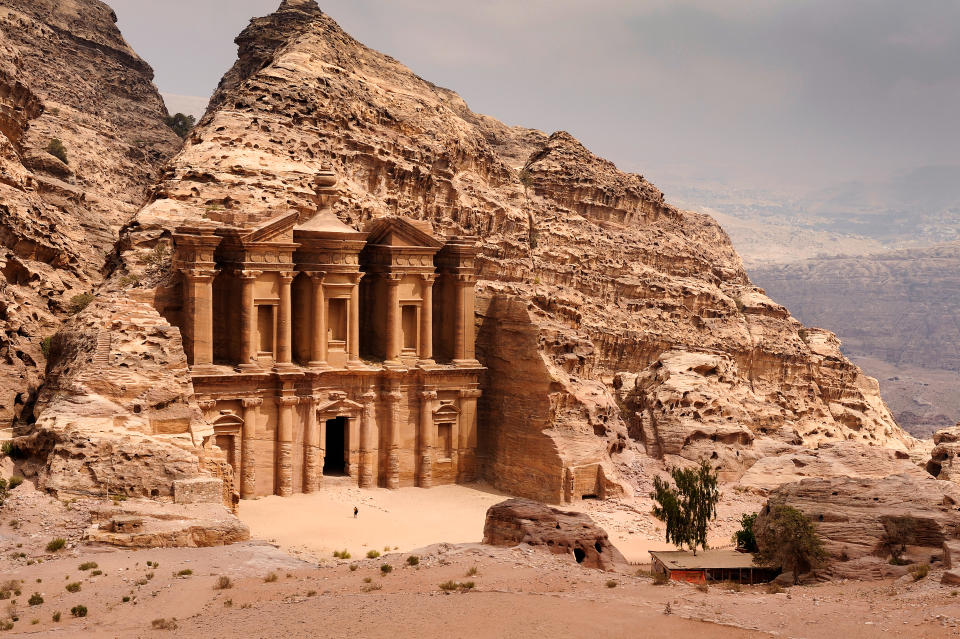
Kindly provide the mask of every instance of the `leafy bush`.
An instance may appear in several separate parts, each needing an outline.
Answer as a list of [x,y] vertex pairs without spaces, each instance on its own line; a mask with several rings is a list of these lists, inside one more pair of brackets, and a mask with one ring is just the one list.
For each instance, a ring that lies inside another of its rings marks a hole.
[[103,574],[103,572],[102,571],[98,569],[99,570],[94,570],[89,574],[92,576],[98,576]]
[[56,552],[64,548],[66,543],[65,539],[61,538],[55,538],[48,543],[46,547],[46,552]]
[[757,513],[745,514],[741,516],[741,529],[734,534],[732,540],[736,543],[737,548],[741,548],[749,552],[756,552],[757,548],[756,540],[753,530],[753,526],[757,517]]
[[79,570],[83,571],[98,568],[98,564],[95,562],[86,562],[79,565]]
[[52,337],[46,337],[41,340],[41,345],[40,343],[42,353],[45,358],[49,358],[51,345],[52,341]]
[[478,575],[479,571],[477,566],[472,566],[467,572],[465,576],[470,577]]
[[606,587],[610,588],[614,588],[617,587],[618,583],[616,580],[611,579],[606,581]]
[[233,588],[232,582],[230,578],[226,576],[220,576],[215,584],[214,589],[220,590]]
[[475,585],[474,581],[462,582],[456,582],[451,580],[446,582],[439,584],[439,588],[444,591],[450,592],[453,591],[458,590],[462,592],[473,589]]
[[87,614],[87,610],[86,606],[82,605],[77,605],[71,608],[71,614],[75,617],[85,617]]
[[887,517],[883,519],[884,530],[875,552],[879,557],[889,555],[891,559],[890,563],[896,565],[905,565],[901,558],[908,544],[914,541],[917,522],[915,518],[908,516],[901,517]]
[[418,565],[420,561],[419,556],[415,555],[411,555],[407,557],[406,562],[409,566],[416,566]]
[[66,153],[66,149],[62,142],[59,138],[54,138],[50,140],[46,149],[47,153],[57,158],[65,164],[69,163]]
[[799,576],[811,570],[826,561],[827,555],[821,540],[809,518],[797,509],[782,503],[772,504],[768,502],[754,524],[754,531],[758,548],[755,558],[756,562],[761,565],[780,566],[784,571],[793,573],[794,585],[799,584]]
[[185,139],[197,121],[193,115],[187,115],[179,112],[175,114],[164,117],[165,124],[173,130],[181,139]]
[[14,476],[9,479],[8,485],[8,490],[12,490],[16,488],[22,484],[25,478],[18,476]]
[[62,612],[58,611],[52,614],[52,621],[58,624],[61,618],[61,613]]
[[350,571],[352,572],[357,570],[359,566],[358,565],[354,563],[355,564],[350,564],[349,567]]
[[81,590],[81,582],[73,582],[66,585],[65,589],[69,592],[75,593]]
[[388,564],[382,564],[380,567],[381,573],[385,575],[385,574],[389,574],[393,569],[392,565]]
[[29,599],[27,603],[31,606],[40,605],[44,603],[43,597],[38,593],[33,593]]
[[156,618],[151,623],[153,629],[164,630],[176,630],[178,626],[175,618],[165,619],[167,618]]
[[351,559],[351,553],[345,549],[340,551],[334,551],[333,555],[335,558],[346,559]]
[[930,568],[928,564],[924,563],[925,564],[917,564],[912,566],[908,569],[913,578],[914,581],[918,581],[926,577],[929,573]]
[[376,550],[369,550],[366,554],[367,558],[374,559],[380,557],[380,552]]
[[277,581],[278,580],[278,576],[276,573],[272,572],[265,576],[264,578],[264,582],[268,583],[272,583]]
[[179,577],[183,577],[192,575],[193,573],[192,569],[183,569],[179,571],[178,570],[177,575]]
[[82,293],[72,297],[68,306],[68,310],[70,313],[75,315],[83,310],[93,301],[94,297],[91,293]]

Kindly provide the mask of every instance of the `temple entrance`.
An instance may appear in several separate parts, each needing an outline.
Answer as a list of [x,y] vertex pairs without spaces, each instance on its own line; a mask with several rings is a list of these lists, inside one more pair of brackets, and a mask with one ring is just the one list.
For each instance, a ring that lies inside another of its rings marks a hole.
[[326,420],[325,455],[324,459],[323,472],[324,476],[333,475],[346,475],[346,430],[348,426],[348,418],[342,416]]

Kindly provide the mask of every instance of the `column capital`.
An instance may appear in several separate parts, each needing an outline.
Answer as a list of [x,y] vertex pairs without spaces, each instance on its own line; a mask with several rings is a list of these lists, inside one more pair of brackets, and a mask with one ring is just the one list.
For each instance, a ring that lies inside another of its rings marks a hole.
[[350,282],[355,285],[359,284],[360,282],[366,274],[361,272],[357,272],[355,273],[350,273],[349,276]]
[[217,400],[210,398],[205,398],[203,399],[198,399],[197,402],[200,408],[204,410],[212,409],[216,406]]
[[322,283],[327,275],[327,271],[303,271],[303,273],[316,283]]
[[263,271],[256,270],[242,269],[235,269],[234,272],[236,275],[242,279],[248,279],[253,280],[260,276]]
[[482,396],[482,391],[479,389],[463,389],[459,391],[459,396],[462,398],[478,398]]
[[371,405],[375,400],[378,394],[372,390],[365,393],[360,396],[361,402],[365,405]]
[[180,268],[184,276],[194,281],[202,282],[205,280],[211,281],[219,271],[216,269],[202,268],[192,267]]
[[420,273],[419,276],[425,283],[432,283],[436,281],[437,275],[436,273]]
[[275,398],[276,402],[279,406],[293,406],[297,405],[300,401],[300,397],[290,396],[280,396]]
[[402,393],[398,390],[389,390],[381,393],[382,398],[390,401],[399,402],[402,398]]
[[285,284],[291,284],[296,275],[296,273],[292,271],[279,271],[278,274],[282,283]]
[[462,286],[471,285],[475,284],[476,280],[476,275],[468,273],[459,273],[455,275],[455,280],[458,285]]
[[390,272],[382,274],[384,279],[390,286],[395,286],[399,284],[403,277],[404,273],[397,273]]
[[438,395],[437,390],[424,390],[419,393],[420,397],[425,401],[437,399]]
[[245,397],[241,399],[241,403],[244,408],[252,408],[261,406],[263,402],[263,399],[259,397]]

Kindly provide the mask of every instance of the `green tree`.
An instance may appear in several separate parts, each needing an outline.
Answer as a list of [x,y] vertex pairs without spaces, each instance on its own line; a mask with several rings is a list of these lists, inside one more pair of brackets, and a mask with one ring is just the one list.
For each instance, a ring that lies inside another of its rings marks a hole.
[[164,118],[165,122],[180,138],[185,139],[189,132],[194,126],[196,121],[194,116],[184,114],[179,112]]
[[65,164],[68,164],[68,159],[66,153],[66,149],[62,142],[59,138],[54,138],[49,141],[47,148],[47,152],[60,160]]
[[749,552],[757,552],[757,545],[755,535],[753,530],[754,524],[757,518],[757,512],[750,514],[743,514],[741,518],[741,528],[733,535],[732,540],[736,544],[737,548],[742,548]]
[[917,522],[915,518],[908,516],[901,517],[887,517],[883,519],[884,532],[881,537],[875,553],[881,557],[890,555],[890,563],[896,565],[903,565],[907,562],[901,558],[906,549],[906,545],[914,541]]
[[795,585],[799,583],[799,576],[826,562],[827,554],[812,522],[806,515],[797,509],[782,503],[772,503],[768,502],[755,521],[753,528],[758,549],[754,560],[758,565],[779,566],[786,572],[792,572]]
[[672,542],[681,550],[685,544],[696,554],[697,545],[707,549],[706,541],[709,522],[716,518],[716,505],[720,499],[717,474],[706,460],[702,460],[698,468],[693,469],[672,468],[670,471],[675,487],[659,477],[654,477],[654,491],[649,495],[657,502],[652,511],[655,517],[666,523],[666,542]]

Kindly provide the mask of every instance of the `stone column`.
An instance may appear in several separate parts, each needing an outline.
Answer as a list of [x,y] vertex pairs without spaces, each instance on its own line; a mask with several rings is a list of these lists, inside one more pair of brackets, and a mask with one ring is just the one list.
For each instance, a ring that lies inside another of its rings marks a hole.
[[359,456],[358,485],[363,488],[375,487],[374,476],[374,466],[377,455],[377,451],[373,444],[376,435],[375,406],[376,393],[371,390],[362,396],[363,409],[361,418],[359,436]]
[[455,288],[455,299],[454,362],[461,365],[471,365],[475,363],[475,351],[474,290],[474,276],[470,274],[458,274],[454,282]]
[[463,293],[465,284],[461,277],[453,275],[454,295],[454,339],[453,358],[455,362],[465,360],[465,346],[464,295]]
[[298,398],[291,396],[276,397],[279,411],[277,438],[277,454],[276,458],[278,483],[276,493],[280,496],[289,496],[293,494],[293,446],[294,422],[294,407],[298,402]]
[[315,399],[312,397],[301,400],[308,404],[308,413],[304,435],[304,468],[303,493],[315,492],[319,490],[321,484],[322,470],[320,459],[319,437],[316,413]]
[[421,401],[419,425],[419,435],[418,439],[420,448],[418,452],[418,486],[425,488],[432,488],[432,471],[434,440],[433,403],[437,398],[437,392],[433,390],[425,390],[420,393]]
[[239,366],[241,370],[258,369],[257,358],[258,347],[256,343],[256,309],[254,297],[255,282],[261,271],[238,271],[242,286],[240,314],[241,318],[240,355]]
[[477,365],[475,350],[475,334],[476,330],[475,311],[475,288],[476,276],[471,274],[460,277],[464,280],[462,292],[463,302],[464,344],[464,357],[473,365]]
[[363,275],[357,272],[354,276],[353,285],[350,296],[350,305],[348,317],[348,342],[347,346],[348,356],[348,363],[353,367],[360,365],[360,332],[359,283]]
[[387,286],[386,306],[386,361],[398,364],[401,351],[400,337],[401,333],[400,318],[399,285],[402,277],[400,274],[388,273],[383,276]]
[[387,422],[386,426],[389,430],[388,456],[385,483],[387,488],[395,489],[399,488],[399,449],[400,429],[399,406],[402,395],[398,388],[399,380],[389,380],[390,389],[382,394],[387,403]]
[[240,488],[241,498],[249,499],[254,497],[256,492],[256,478],[254,444],[257,422],[257,409],[262,403],[262,399],[255,397],[241,399],[243,410],[243,423],[241,438],[241,479]]
[[326,301],[324,291],[324,272],[313,272],[309,274],[312,286],[312,306],[311,337],[311,354],[309,366],[316,368],[327,368],[327,352],[328,340],[326,324]]
[[279,297],[279,306],[277,326],[277,350],[276,363],[278,367],[287,367],[292,366],[292,356],[291,352],[292,334],[291,301],[291,284],[294,277],[292,272],[280,272],[279,277],[280,286]]
[[477,400],[482,394],[479,389],[466,389],[460,391],[460,414],[458,422],[458,440],[457,445],[458,453],[457,482],[463,482],[475,481],[476,477],[477,420]]
[[185,279],[184,295],[187,297],[184,301],[186,308],[190,309],[188,321],[192,359],[190,364],[195,367],[204,367],[211,366],[213,362],[213,298],[212,283],[217,271],[210,269],[185,269],[183,272]]
[[423,289],[420,325],[420,342],[419,363],[428,365],[434,363],[433,358],[433,287],[436,276],[433,274],[425,274],[421,276]]

